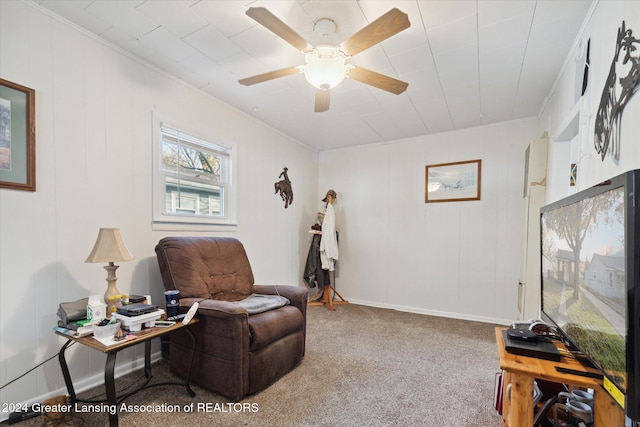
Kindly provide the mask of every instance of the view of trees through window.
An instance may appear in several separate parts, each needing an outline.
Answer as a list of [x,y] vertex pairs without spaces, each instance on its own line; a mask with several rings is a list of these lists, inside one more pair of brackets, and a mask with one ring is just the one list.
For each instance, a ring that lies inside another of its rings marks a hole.
[[189,215],[224,216],[225,189],[228,183],[228,173],[230,154],[228,149],[164,127],[161,129],[162,139],[162,172],[164,179],[163,183],[165,194],[165,213]]

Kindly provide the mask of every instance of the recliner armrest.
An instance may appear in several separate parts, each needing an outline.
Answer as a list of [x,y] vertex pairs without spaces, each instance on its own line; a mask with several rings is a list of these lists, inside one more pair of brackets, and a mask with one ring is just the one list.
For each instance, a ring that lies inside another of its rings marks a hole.
[[288,299],[291,305],[297,307],[304,315],[306,312],[307,301],[308,295],[308,290],[302,287],[285,285],[254,285],[251,291],[257,294],[278,295],[282,296]]
[[237,304],[227,301],[207,299],[203,300],[200,298],[184,298],[180,300],[180,306],[185,313],[195,302],[199,302],[198,315],[212,316],[216,316],[216,312],[221,313],[216,317],[241,316],[248,317],[248,311]]

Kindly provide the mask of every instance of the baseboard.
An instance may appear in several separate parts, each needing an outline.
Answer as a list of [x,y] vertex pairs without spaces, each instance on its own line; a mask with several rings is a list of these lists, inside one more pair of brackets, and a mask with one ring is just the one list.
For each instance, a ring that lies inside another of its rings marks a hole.
[[514,319],[503,319],[457,313],[434,310],[430,310],[421,308],[376,302],[351,298],[346,298],[350,303],[355,304],[373,307],[391,309],[399,311],[433,316],[465,320],[502,325],[508,325],[512,323]]
[[[104,385],[104,371],[74,382],[74,391],[78,394],[95,387]],[[130,373],[144,368],[144,356],[141,356],[140,358],[116,367],[114,371],[114,376],[116,379]],[[69,394],[65,385],[63,387],[40,396],[34,398],[24,402],[20,402],[17,406],[22,407],[27,406],[30,408],[35,403],[41,403],[45,400],[54,396]],[[163,358],[160,350],[156,351],[151,354],[151,362],[154,363]],[[0,422],[8,421],[10,413],[0,411]]]

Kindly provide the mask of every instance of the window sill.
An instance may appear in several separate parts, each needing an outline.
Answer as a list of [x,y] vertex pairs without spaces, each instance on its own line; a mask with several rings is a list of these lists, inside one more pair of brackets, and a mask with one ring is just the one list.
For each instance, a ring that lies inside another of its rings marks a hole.
[[154,221],[152,223],[152,230],[157,231],[206,231],[210,232],[213,231],[217,232],[221,231],[228,232],[235,232],[237,229],[237,224],[233,223],[225,224],[203,223],[168,222]]

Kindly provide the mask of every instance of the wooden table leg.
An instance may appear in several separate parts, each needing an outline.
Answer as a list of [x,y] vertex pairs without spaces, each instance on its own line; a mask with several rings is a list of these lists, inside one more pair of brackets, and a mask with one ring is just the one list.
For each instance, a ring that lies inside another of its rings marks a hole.
[[621,427],[625,426],[625,416],[623,410],[617,405],[604,388],[599,387],[594,390],[594,427]]
[[509,423],[510,404],[510,400],[507,396],[508,392],[510,393],[510,389],[508,390],[506,389],[510,387],[508,385],[511,381],[512,374],[507,371],[503,371],[502,384],[502,427],[508,427]]
[[503,426],[506,418],[508,427],[529,427],[532,425],[534,414],[533,402],[534,380],[532,377],[525,375],[520,375],[516,373],[512,373],[508,376],[510,380],[507,386],[509,389],[507,394],[502,398],[511,400],[508,402],[509,412],[503,413]]

